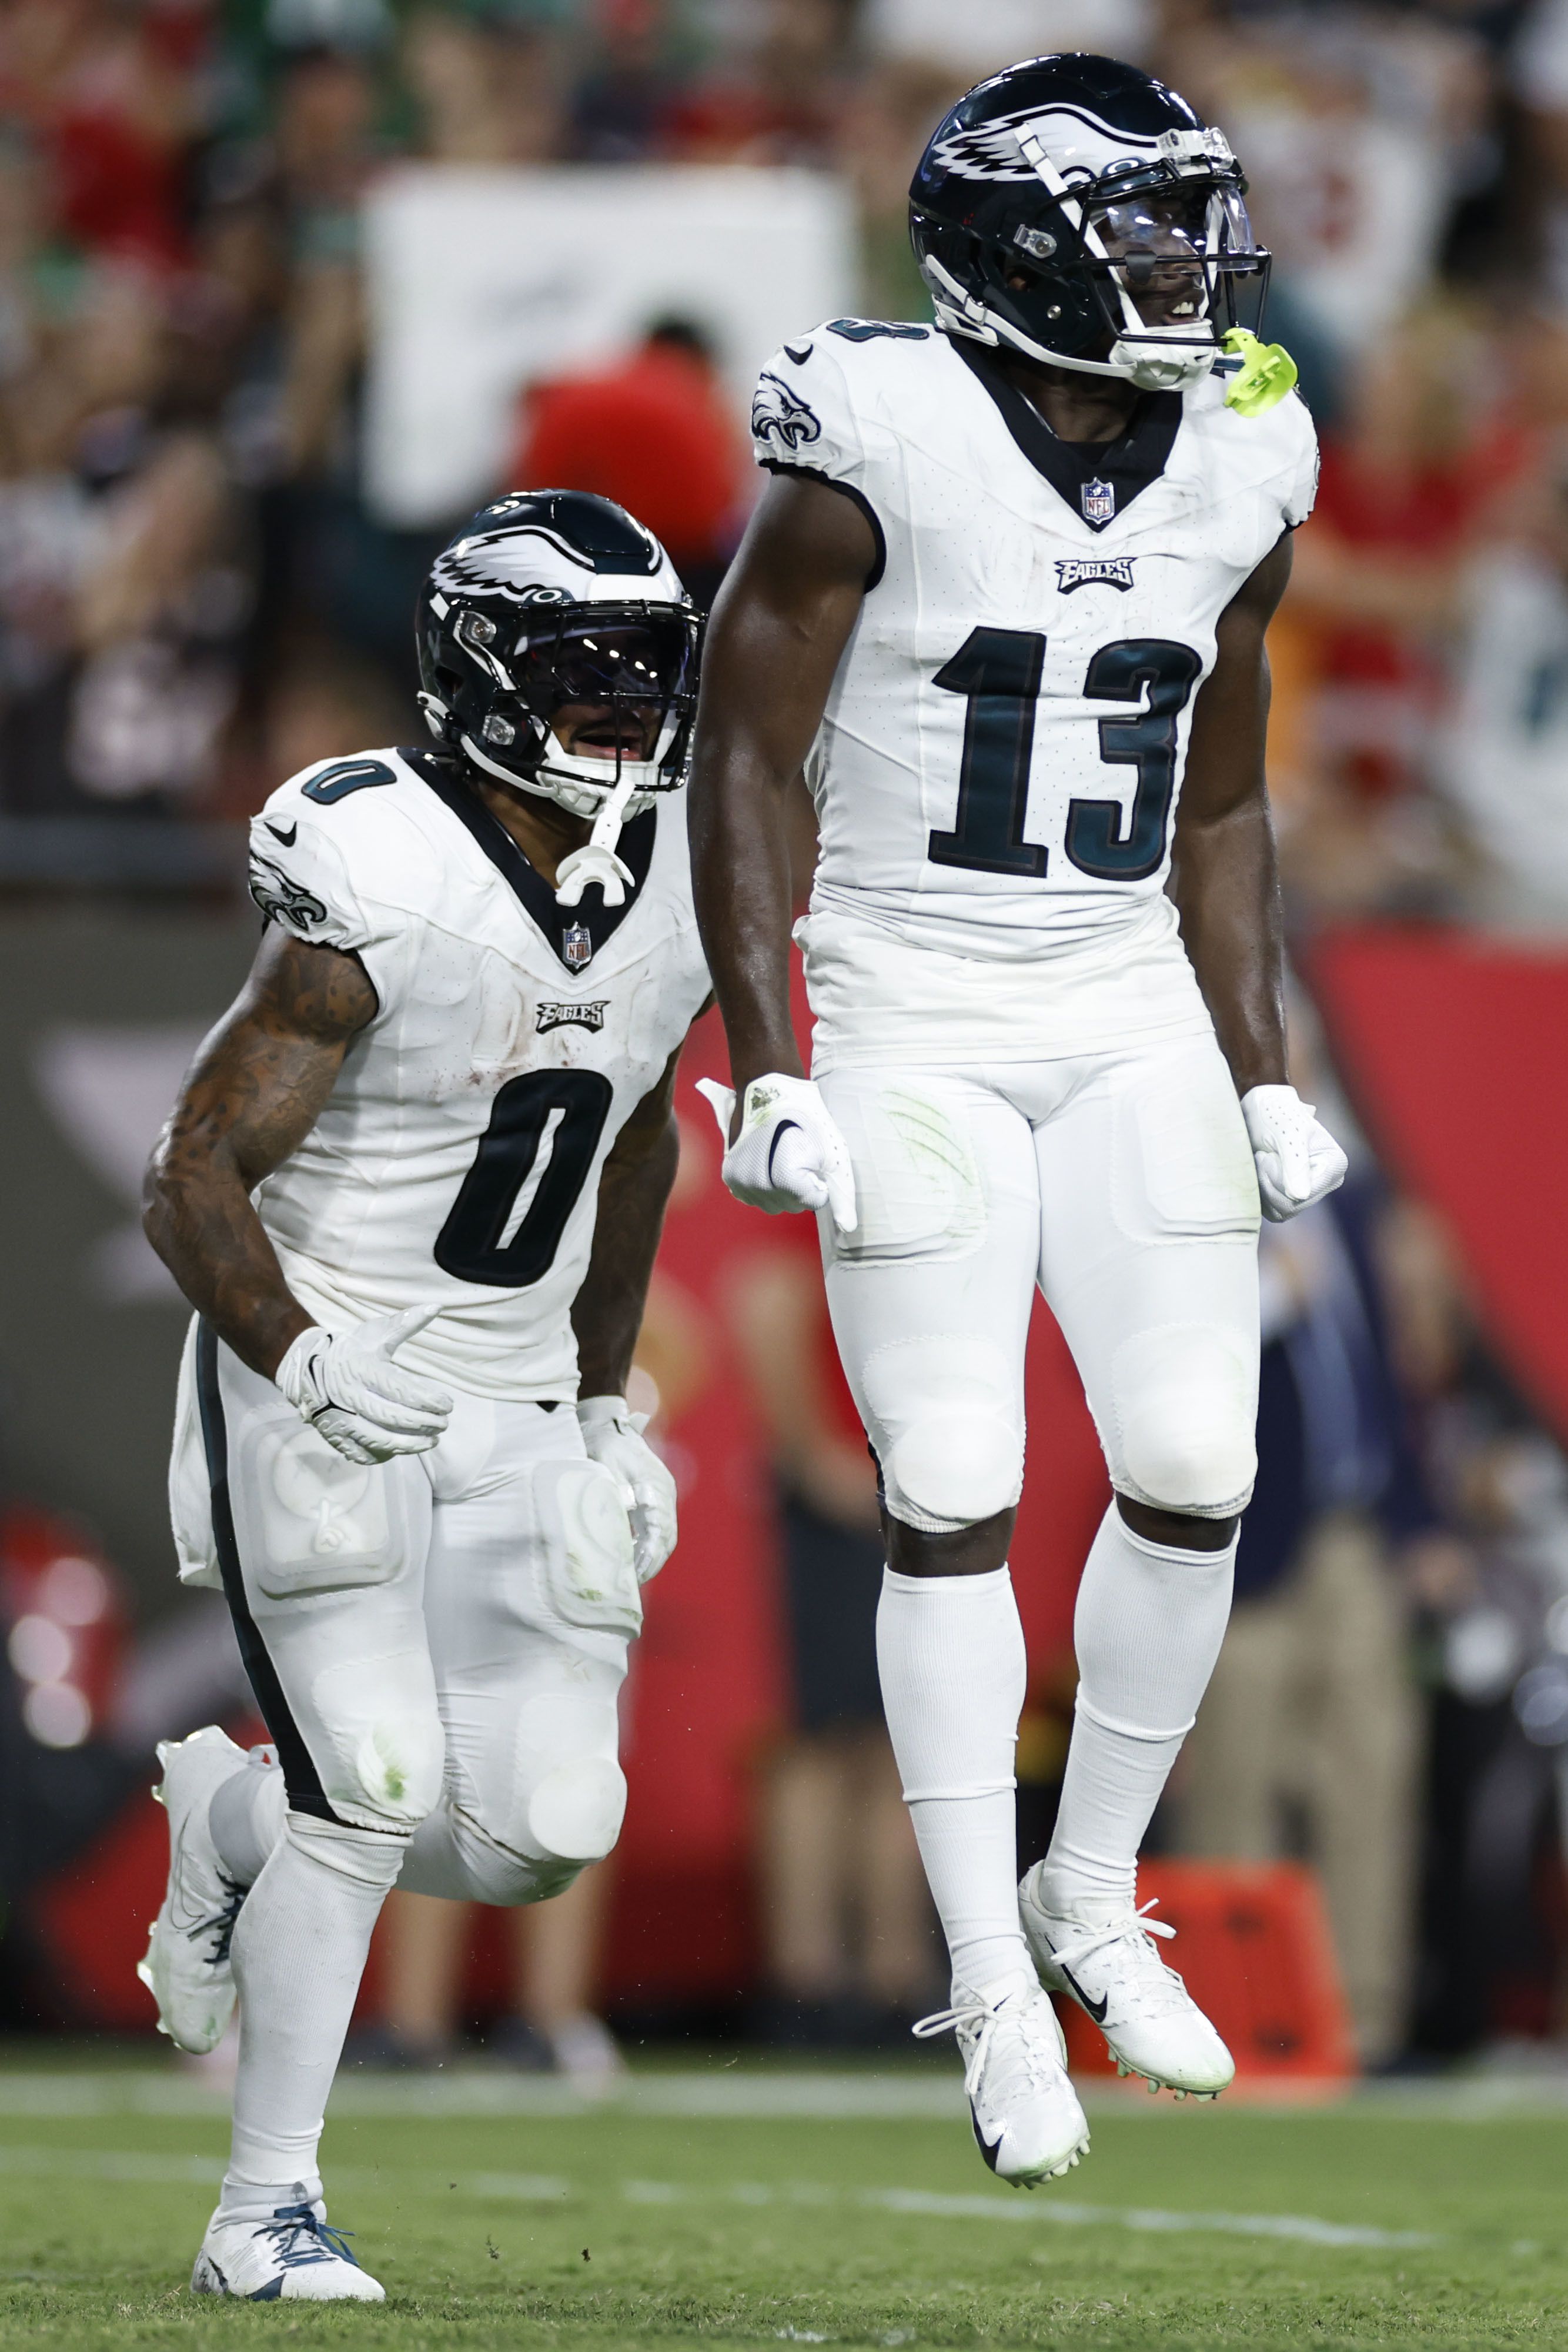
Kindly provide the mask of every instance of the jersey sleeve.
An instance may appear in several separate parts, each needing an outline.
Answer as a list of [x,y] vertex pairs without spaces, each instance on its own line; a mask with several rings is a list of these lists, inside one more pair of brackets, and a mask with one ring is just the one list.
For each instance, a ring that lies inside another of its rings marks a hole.
[[756,461],[767,469],[812,472],[843,485],[860,487],[866,458],[863,434],[844,368],[828,343],[827,330],[819,329],[776,352],[760,372],[752,404],[751,429]]
[[1299,418],[1291,465],[1285,479],[1282,509],[1285,524],[1293,529],[1305,521],[1312,510],[1318,488],[1320,455],[1316,431],[1310,413],[1299,397],[1290,395],[1290,406],[1294,413],[1293,423]]
[[339,808],[331,798],[311,800],[306,788],[332,772],[332,763],[317,763],[277,790],[250,825],[248,884],[250,894],[265,918],[308,943],[357,955],[374,985],[383,1015],[403,992],[412,950],[410,918],[377,888],[374,872],[357,873],[356,838],[361,824]]

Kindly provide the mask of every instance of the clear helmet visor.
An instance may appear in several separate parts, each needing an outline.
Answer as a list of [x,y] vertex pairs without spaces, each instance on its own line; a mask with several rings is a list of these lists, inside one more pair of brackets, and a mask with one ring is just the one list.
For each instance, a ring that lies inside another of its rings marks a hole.
[[1241,194],[1235,185],[1210,184],[1144,191],[1088,207],[1088,221],[1111,267],[1107,274],[1145,328],[1171,330],[1211,319],[1220,278],[1256,273],[1263,262]]

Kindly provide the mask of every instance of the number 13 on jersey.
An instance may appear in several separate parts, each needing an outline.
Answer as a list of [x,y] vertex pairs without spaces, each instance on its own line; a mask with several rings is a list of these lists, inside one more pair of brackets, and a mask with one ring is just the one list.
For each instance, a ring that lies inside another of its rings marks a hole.
[[[934,864],[1038,879],[1047,874],[1049,852],[1043,845],[1024,840],[1035,723],[1047,639],[1037,633],[979,625],[936,675],[936,687],[964,696],[967,704],[956,820],[952,831],[931,831],[926,855]],[[1102,646],[1090,660],[1083,688],[1084,698],[1136,705],[1136,715],[1099,720],[1100,758],[1108,764],[1134,766],[1137,782],[1125,834],[1119,800],[1071,800],[1063,841],[1070,863],[1094,878],[1133,882],[1156,871],[1164,858],[1176,769],[1177,721],[1202,671],[1201,658],[1192,648],[1174,641],[1141,637]]]

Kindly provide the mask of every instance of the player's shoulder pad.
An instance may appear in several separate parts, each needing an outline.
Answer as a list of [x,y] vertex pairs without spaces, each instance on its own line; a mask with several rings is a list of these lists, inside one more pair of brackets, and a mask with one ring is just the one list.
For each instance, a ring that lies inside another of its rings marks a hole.
[[1307,520],[1315,496],[1319,462],[1317,436],[1311,412],[1296,388],[1262,411],[1248,415],[1226,404],[1224,379],[1217,374],[1203,379],[1185,395],[1186,415],[1208,437],[1227,478],[1239,488],[1255,487],[1277,497],[1284,520],[1292,526]]
[[786,342],[766,363],[759,375],[753,401],[751,428],[757,461],[765,466],[840,474],[864,456],[868,426],[874,427],[880,393],[888,377],[903,375],[916,352],[936,341],[936,330],[915,323],[842,317],[831,320]]
[[313,762],[275,790],[250,827],[250,891],[264,913],[313,943],[358,948],[385,926],[371,909],[413,906],[429,895],[430,849],[421,817],[431,795],[393,750],[386,749]]

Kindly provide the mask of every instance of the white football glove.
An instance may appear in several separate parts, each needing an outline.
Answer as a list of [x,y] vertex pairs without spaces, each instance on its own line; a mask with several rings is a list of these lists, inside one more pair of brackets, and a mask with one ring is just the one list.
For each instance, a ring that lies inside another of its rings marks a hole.
[[1241,1108],[1254,1157],[1263,1214],[1270,1222],[1282,1223],[1327,1195],[1343,1181],[1348,1164],[1344,1151],[1317,1119],[1314,1107],[1302,1101],[1288,1084],[1254,1087],[1241,1099]]
[[278,1364],[273,1380],[304,1419],[345,1459],[362,1466],[431,1449],[441,1437],[455,1404],[453,1394],[427,1377],[392,1364],[391,1359],[402,1345],[442,1311],[439,1306],[421,1306],[363,1323],[340,1335],[314,1325],[298,1334]]
[[771,1213],[829,1208],[841,1233],[853,1232],[857,1223],[854,1178],[844,1140],[813,1082],[772,1073],[752,1080],[747,1088],[741,1128],[733,1144],[727,1139],[735,1105],[734,1090],[713,1080],[698,1080],[697,1087],[713,1108],[726,1148],[720,1173],[726,1185],[739,1201]]
[[620,1482],[631,1521],[634,1545],[634,1564],[639,1585],[644,1585],[656,1576],[674,1549],[677,1538],[677,1488],[670,1470],[642,1435],[649,1416],[631,1412],[623,1397],[612,1395],[580,1401],[576,1410],[588,1457],[611,1470]]

